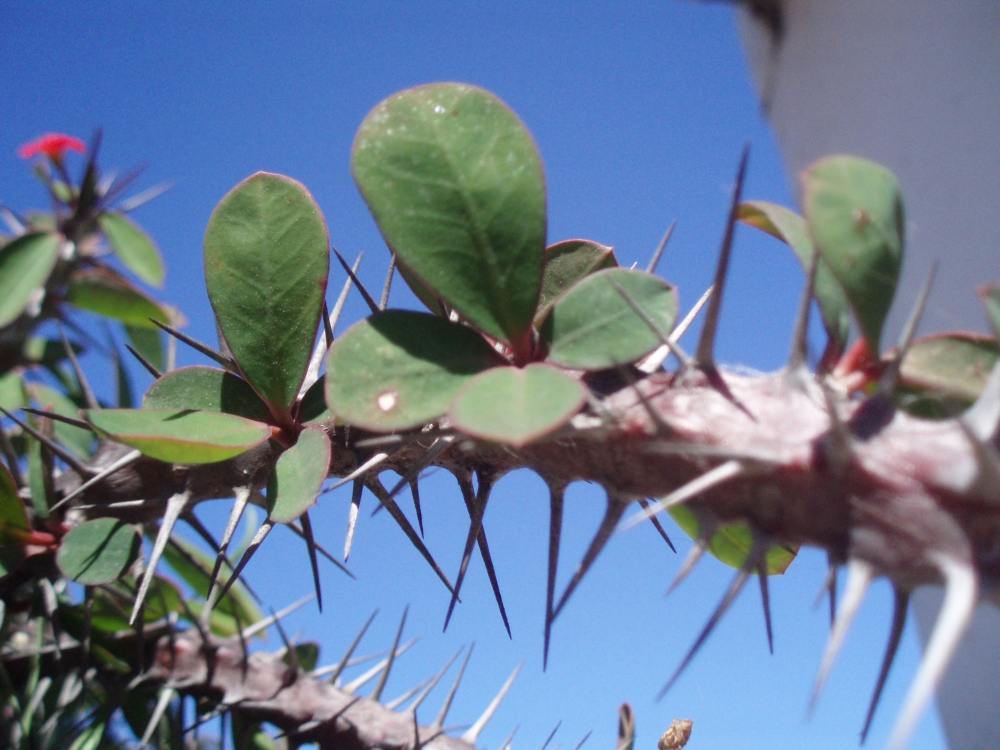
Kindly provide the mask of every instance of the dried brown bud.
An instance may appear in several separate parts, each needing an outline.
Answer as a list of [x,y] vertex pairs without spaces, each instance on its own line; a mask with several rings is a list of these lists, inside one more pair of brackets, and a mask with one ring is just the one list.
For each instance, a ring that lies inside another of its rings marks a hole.
[[690,738],[693,725],[693,720],[687,719],[674,719],[669,727],[661,737],[658,743],[658,750],[680,750],[686,745]]

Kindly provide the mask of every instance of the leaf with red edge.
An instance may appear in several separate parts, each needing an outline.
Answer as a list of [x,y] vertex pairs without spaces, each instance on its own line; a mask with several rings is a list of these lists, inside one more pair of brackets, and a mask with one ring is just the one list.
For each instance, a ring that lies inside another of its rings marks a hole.
[[114,518],[102,518],[86,522],[72,529],[62,538],[56,557],[57,564],[65,577],[84,585],[102,585],[118,579],[125,574],[137,557],[141,538],[132,526]]
[[331,445],[325,431],[319,427],[309,427],[301,432],[295,445],[284,452],[278,459],[268,484],[267,499],[270,520],[280,523],[289,523],[300,516],[315,503],[323,481],[328,474],[331,455]]
[[143,398],[143,409],[165,409],[211,411],[232,414],[260,422],[271,422],[272,418],[267,406],[246,382],[237,376],[220,369],[204,366],[191,366],[174,370],[158,379],[150,386]]
[[71,275],[65,300],[78,307],[114,319],[137,328],[156,329],[150,318],[166,323],[171,323],[171,315],[166,309],[120,275],[108,268],[100,267],[77,270]]
[[546,248],[544,273],[539,301],[534,320],[536,325],[540,324],[558,297],[584,278],[597,271],[618,266],[612,247],[603,245],[592,241],[575,239],[557,243]]

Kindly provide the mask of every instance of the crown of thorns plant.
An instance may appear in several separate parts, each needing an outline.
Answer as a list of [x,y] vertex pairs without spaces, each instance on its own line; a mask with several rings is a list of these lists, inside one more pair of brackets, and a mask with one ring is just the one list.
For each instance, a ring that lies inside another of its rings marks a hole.
[[[472,745],[498,701],[459,740],[441,733],[451,697],[432,726],[417,725],[416,709],[429,687],[405,713],[378,702],[402,636],[402,624],[370,697],[338,683],[358,641],[329,673],[316,669],[316,650],[288,643],[278,655],[248,654],[245,640],[281,618],[261,616],[240,575],[275,524],[285,524],[305,541],[320,609],[319,555],[348,570],[315,540],[308,510],[324,492],[350,484],[352,495],[343,559],[349,556],[363,492],[373,494],[451,593],[446,628],[476,546],[482,556],[504,624],[510,630],[482,519],[493,487],[510,470],[531,468],[549,487],[551,516],[544,640],[545,659],[555,621],[633,502],[640,507],[624,528],[649,520],[673,548],[658,518],[664,510],[697,542],[673,585],[684,578],[706,551],[737,570],[732,583],[661,694],[672,686],[751,576],[757,576],[771,642],[768,577],[786,570],[802,544],[827,550],[832,631],[816,683],[815,702],[870,581],[884,575],[896,591],[889,641],[862,734],[866,735],[902,633],[910,591],[926,583],[944,585],[945,602],[889,744],[905,745],[981,598],[990,598],[998,580],[1000,371],[996,338],[958,333],[913,338],[932,280],[928,279],[895,349],[885,349],[881,336],[904,258],[903,204],[896,178],[879,165],[848,155],[821,159],[803,174],[802,215],[767,202],[741,200],[748,153],[740,161],[714,282],[680,321],[677,290],[655,274],[669,231],[645,270],[619,268],[612,247],[577,238],[546,247],[546,188],[541,159],[527,129],[497,97],[469,85],[435,84],[401,92],[380,103],[363,122],[353,148],[352,173],[392,255],[378,303],[338,251],[332,250],[348,278],[332,311],[325,306],[331,246],[322,213],[305,187],[289,177],[258,172],[238,185],[215,207],[205,234],[205,277],[221,340],[217,350],[180,333],[181,316],[128,281],[101,253],[105,247],[143,282],[161,284],[164,271],[156,247],[124,213],[151,196],[113,205],[134,177],[101,182],[94,143],[78,186],[65,170],[64,149],[33,148],[37,171],[53,200],[53,214],[22,218],[3,208],[14,234],[0,250],[0,408],[14,426],[0,433],[7,468],[0,466],[0,528],[6,632],[29,634],[35,650],[7,651],[5,669],[28,671],[22,693],[6,680],[21,717],[11,736],[19,741],[31,733],[30,705],[53,653],[120,706],[145,744],[164,724],[176,695],[196,696],[199,720],[228,712],[244,738],[259,735],[262,721],[277,725],[293,744],[420,747]],[[752,377],[717,367],[712,351],[737,222],[775,235],[795,252],[807,277],[786,368]],[[62,346],[32,337],[46,319],[71,325],[74,306],[124,323],[135,356],[155,379],[136,409],[119,361],[119,409],[97,403],[65,335]],[[452,581],[424,545],[418,479],[432,465],[453,474],[471,518],[459,568]],[[605,516],[564,591],[555,592],[565,491],[577,479],[598,483],[607,493]],[[218,542],[191,512],[199,501],[233,497],[232,514]],[[162,350],[157,327],[217,364],[176,369]],[[333,336],[351,285],[362,293],[372,316]],[[815,301],[828,341],[814,371],[807,366],[807,322]],[[267,516],[232,564],[230,550],[239,520],[254,505]],[[401,275],[428,312],[386,309],[394,273]],[[164,558],[202,599],[190,601],[156,569]],[[156,685],[156,704],[128,705],[126,686]],[[175,533],[181,519],[214,549],[214,559]],[[682,349],[681,337],[704,308],[704,321],[693,355]],[[69,397],[43,385],[32,373],[45,368],[64,384]],[[994,323],[1000,322],[1000,293],[980,290]],[[417,529],[396,501],[406,487],[412,493]],[[847,566],[846,590],[835,608],[836,570]],[[85,600],[73,603],[65,581],[83,584]],[[46,710],[71,718],[72,700]],[[388,489],[379,476],[389,469],[401,477]],[[144,557],[142,534],[154,542]]]

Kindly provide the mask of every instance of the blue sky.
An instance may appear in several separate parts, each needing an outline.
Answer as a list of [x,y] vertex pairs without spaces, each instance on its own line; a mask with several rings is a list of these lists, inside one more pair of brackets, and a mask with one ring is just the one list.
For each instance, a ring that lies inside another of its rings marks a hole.
[[[44,195],[15,153],[18,145],[50,130],[86,137],[103,126],[105,169],[149,165],[142,186],[171,180],[177,187],[134,214],[158,242],[170,269],[162,298],[180,305],[194,337],[214,341],[214,326],[202,279],[201,241],[214,204],[238,181],[259,170],[285,173],[307,184],[325,213],[333,243],[348,257],[366,252],[360,275],[369,287],[380,288],[389,256],[349,174],[350,145],[363,116],[384,97],[418,83],[452,80],[483,86],[504,99],[532,130],[544,159],[548,183],[550,242],[581,236],[615,246],[621,264],[645,263],[669,222],[679,221],[659,272],[678,287],[685,310],[709,285],[739,152],[745,142],[753,144],[746,196],[794,205],[794,193],[758,107],[727,3],[674,2],[630,3],[126,3],[7,3],[0,63],[0,201],[19,209],[44,206]],[[515,636],[507,640],[482,565],[475,559],[448,633],[440,633],[449,595],[385,514],[367,518],[376,501],[366,495],[350,565],[358,581],[323,566],[327,609],[321,617],[311,605],[289,619],[289,630],[322,642],[324,662],[335,661],[373,609],[381,612],[360,650],[387,649],[405,604],[411,604],[406,634],[424,637],[398,664],[385,694],[393,697],[436,671],[461,644],[477,644],[449,723],[472,722],[519,661],[526,667],[478,744],[496,749],[515,725],[521,725],[513,747],[539,747],[558,720],[563,723],[553,742],[569,750],[591,729],[588,748],[613,747],[618,704],[628,699],[637,714],[638,748],[650,749],[673,717],[695,719],[691,748],[843,748],[856,744],[888,629],[891,596],[887,584],[877,586],[866,602],[814,718],[804,723],[805,707],[828,631],[825,608],[811,608],[826,569],[823,555],[805,552],[786,575],[771,584],[777,653],[769,657],[757,593],[750,587],[667,698],[653,700],[727,586],[731,571],[708,560],[668,599],[663,594],[691,543],[672,526],[680,554],[675,557],[649,527],[616,536],[555,626],[549,670],[541,672],[548,508],[543,484],[526,473],[503,479],[484,519]],[[787,249],[747,228],[739,231],[717,348],[720,360],[765,370],[782,366],[803,276]],[[312,590],[304,547],[279,529],[247,569],[250,581],[276,609]],[[422,484],[428,545],[449,574],[458,567],[468,519],[453,481],[439,472]],[[584,550],[604,505],[594,488],[578,485],[570,491],[561,561],[560,588]],[[915,631],[910,627],[868,744],[882,746],[918,658]],[[342,548],[349,492],[326,496],[312,516],[319,540],[335,551]],[[944,747],[936,716],[931,713],[918,730],[912,748]],[[220,532],[228,504],[215,501],[198,512]],[[365,314],[361,298],[353,294],[343,320],[351,323]],[[445,690],[439,687],[419,716],[432,721]],[[397,283],[391,304],[412,307],[412,297]],[[331,274],[331,297],[344,280],[336,268]],[[200,361],[192,352],[180,352],[182,365]],[[111,372],[94,360],[95,380]]]

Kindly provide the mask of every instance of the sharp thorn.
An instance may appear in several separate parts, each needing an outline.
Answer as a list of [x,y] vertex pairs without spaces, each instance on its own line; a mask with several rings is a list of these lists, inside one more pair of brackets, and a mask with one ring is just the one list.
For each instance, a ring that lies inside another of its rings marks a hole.
[[[675,326],[669,337],[670,341],[680,350],[679,345],[680,339],[686,332],[710,298],[715,289],[710,285],[680,323]],[[671,352],[670,345],[664,344],[639,363],[638,368],[644,373],[649,374],[657,370],[667,358]]]
[[797,315],[793,335],[792,346],[786,371],[795,377],[802,377],[807,370],[808,344],[808,335],[809,321],[817,271],[819,263],[819,252],[814,250],[807,272],[807,279]]
[[983,443],[991,441],[994,437],[1000,424],[1000,360],[994,366],[985,387],[975,402],[960,418],[978,440]]
[[349,274],[336,301],[329,317],[329,323],[331,335],[334,333],[341,314],[344,307],[355,276],[360,266],[363,257],[363,253],[359,253],[352,267],[353,274]]
[[187,512],[181,516],[201,538],[206,542],[213,552],[218,553],[221,549],[219,544],[214,538],[211,533],[201,522],[193,512]]
[[593,730],[589,730],[584,736],[577,744],[574,748],[574,750],[580,750],[584,743],[588,740],[591,735]]
[[630,387],[643,408],[648,417],[655,427],[657,435],[662,436],[667,436],[673,434],[673,431],[658,412],[653,407],[648,398],[642,392],[639,388],[635,376],[627,366],[622,366],[617,368],[625,380],[629,382]]
[[191,497],[190,491],[186,490],[170,497],[167,504],[153,547],[152,551],[136,596],[132,612],[129,621],[130,625],[134,623],[143,603],[155,573],[156,568],[172,532],[174,525],[186,507]]
[[241,630],[241,636],[244,640],[248,640],[297,610],[306,604],[314,598],[315,594],[310,594],[305,596],[275,613],[272,610],[272,614],[252,624]]
[[232,574],[220,592],[216,601],[221,601],[225,596],[229,590],[240,577],[241,573],[274,526],[274,522],[268,519],[263,522],[235,568]]
[[415,713],[416,710],[436,686],[450,667],[458,657],[464,647],[460,647],[458,651],[453,655],[439,672],[427,683],[425,688],[415,700],[408,710]]
[[694,366],[694,360],[682,349],[678,343],[671,338],[670,334],[662,329],[646,312],[624,288],[614,280],[609,278],[609,282],[628,305],[645,324],[651,330],[679,361],[682,368],[686,369]]
[[653,255],[646,269],[646,273],[654,274],[664,251],[671,237],[676,225],[676,220],[670,224]]
[[518,724],[509,734],[498,749],[499,750],[508,750],[513,739],[519,728]]
[[819,670],[807,711],[807,717],[811,716],[847,633],[874,576],[873,569],[869,564],[857,559],[851,559],[847,565],[847,580],[842,602]]
[[763,611],[768,645],[770,654],[773,655],[774,651],[773,644],[773,633],[769,593],[768,577],[766,559],[766,555],[763,555],[761,560],[757,563],[757,570]]
[[543,672],[547,667],[547,661],[551,637],[551,630],[554,617],[554,600],[563,514],[566,483],[562,481],[550,480],[549,484],[550,500],[550,516],[548,566],[543,655]]
[[437,716],[431,726],[431,729],[435,732],[441,731],[455,695],[458,689],[474,648],[474,642],[469,647],[462,665]]
[[559,720],[542,745],[541,750],[545,750],[560,727],[563,720]]
[[324,495],[348,483],[356,480],[360,477],[386,460],[388,453],[381,452],[374,455],[346,476],[338,480],[331,486],[322,491]]
[[965,632],[974,615],[978,599],[978,578],[975,568],[968,562],[954,560],[938,554],[937,565],[944,578],[945,596],[938,617],[926,646],[921,664],[908,692],[888,744],[889,750],[903,750],[933,694]]
[[336,249],[332,249],[340,263],[362,295],[372,314],[380,312],[379,306],[365,288],[355,273]]
[[711,539],[714,535],[718,524],[713,520],[700,520],[698,538],[686,557],[674,580],[666,591],[666,595],[671,594],[690,573],[703,556],[710,543]]
[[124,343],[126,348],[138,361],[154,379],[159,379],[163,374],[158,370],[129,343]]
[[865,743],[871,725],[889,673],[899,646],[905,625],[910,592],[897,587],[894,587],[894,605],[891,628],[887,645],[876,684],[860,736],[860,744]]
[[326,302],[324,300],[322,318],[323,328],[323,341],[325,344],[327,351],[331,345],[332,346],[334,339],[333,327],[330,320],[330,313]]
[[420,473],[428,466],[447,448],[454,442],[454,435],[438,435],[418,461],[412,465],[390,491],[389,495],[394,498],[400,491],[412,481],[416,480]]
[[[205,356],[211,359],[228,371],[241,377],[235,362],[231,358],[212,348],[184,334],[172,327],[153,318],[148,319],[171,336],[186,344]],[[168,371],[174,368],[170,367]]]
[[608,491],[605,515],[583,558],[577,567],[572,578],[566,587],[553,612],[552,620],[555,620],[614,532],[615,528],[622,516],[627,505],[627,499],[616,495]]
[[213,604],[213,598],[219,573],[226,558],[229,545],[252,493],[251,486],[239,487],[234,489],[235,501],[222,538],[220,542],[216,560],[209,580],[207,604],[203,611],[210,614]]
[[176,695],[175,689],[169,687],[165,687],[160,690],[156,704],[140,741],[139,749],[147,747],[152,736],[156,728],[159,724],[170,703]]
[[297,675],[299,671],[299,666],[298,655],[294,645],[289,639],[280,619],[275,614],[273,609],[271,609],[271,615],[278,630],[283,646],[284,655],[288,655],[289,667],[293,675]]
[[408,605],[405,606],[398,629],[386,660],[385,665],[378,682],[368,698],[377,702],[381,699],[381,695],[383,691],[393,665],[396,653],[405,624],[408,612]]
[[732,196],[728,219],[713,283],[715,291],[710,301],[695,357],[699,366],[707,370],[714,369],[714,344],[732,246],[749,156],[749,143],[743,151]]
[[27,412],[42,417],[46,417],[56,421],[62,422],[87,431],[94,432],[93,426],[89,423],[83,420],[73,418],[54,412],[26,407],[22,407],[22,411]]
[[708,471],[658,500],[652,507],[633,516],[624,523],[621,531],[625,532],[657,514],[673,506],[684,502],[701,493],[726,482],[745,473],[747,468],[744,462],[735,459],[731,459]]
[[926,304],[935,277],[938,269],[938,262],[934,261],[902,331],[897,346],[897,352],[886,368],[878,385],[878,393],[884,396],[889,397],[893,395],[900,376],[902,364],[910,348],[918,325]]
[[26,432],[48,448],[53,454],[62,460],[82,477],[92,478],[96,473],[84,464],[73,454],[49,438],[26,422],[20,419],[2,407],[0,407],[0,412],[17,424]]
[[[314,540],[312,543],[318,553],[322,555],[337,567],[343,572],[353,579],[357,577],[341,562],[337,559],[319,543]],[[306,540],[305,531],[295,520],[286,525],[291,531],[304,540]]]
[[390,262],[379,305],[379,309],[383,311],[387,308],[396,262],[396,256],[394,252],[391,256]]
[[65,350],[81,390],[82,395],[88,408],[93,409],[101,409],[100,405],[78,361],[75,353],[61,325],[57,325]]
[[[675,554],[676,554],[676,549],[659,520],[655,515],[651,515],[650,519],[656,530]],[[639,498],[638,503],[644,511],[649,511],[649,504],[646,498]]]
[[[484,525],[481,522],[477,538],[478,545],[508,637],[512,637],[509,623],[499,586],[492,557],[489,548]],[[467,476],[458,478],[459,483],[467,509],[472,521],[477,506],[481,503],[484,508],[493,486],[492,478],[485,478],[481,472],[479,478],[479,495],[474,494],[471,481]]]
[[422,516],[422,512],[419,492],[418,479],[411,479],[408,484],[409,484],[413,501],[421,538],[424,538],[424,530]]
[[376,664],[365,673],[346,685],[340,688],[341,691],[350,694],[354,693],[377,675],[384,671],[390,659],[397,658],[406,652],[421,638],[417,636],[390,653],[390,655]]
[[344,551],[343,555],[345,562],[348,560],[351,550],[357,521],[359,514],[360,504],[364,487],[364,480],[358,477],[354,482],[347,529],[345,538]]
[[142,454],[137,450],[133,450],[126,454],[116,461],[89,479],[63,498],[49,509],[50,513],[74,498],[80,495],[91,487],[100,482],[112,474],[140,459]]
[[118,207],[121,212],[126,213],[131,211],[153,200],[168,191],[174,187],[174,183],[168,181],[153,186],[121,202]]
[[835,474],[842,474],[854,458],[853,439],[846,423],[841,419],[835,400],[827,383],[824,378],[817,378],[823,396],[830,427],[828,431],[819,444],[830,467]]
[[322,596],[320,578],[317,555],[317,550],[313,534],[312,527],[307,510],[301,517],[302,530],[307,547],[312,572],[315,591],[319,612],[322,613]]
[[462,586],[472,554],[472,550],[481,529],[492,481],[487,483],[485,494],[481,493],[484,487],[483,479],[480,475],[479,494],[483,494],[482,499],[472,492],[471,477],[467,474],[463,475],[455,474],[462,492],[470,517],[470,524],[458,574],[447,611],[443,630],[446,631]]
[[461,737],[462,741],[474,746],[480,733],[492,717],[512,685],[514,680],[525,662],[521,661],[515,668],[491,703],[487,707],[483,713],[465,733]]
[[429,564],[450,592],[454,593],[455,590],[445,575],[396,503],[385,489],[377,476],[366,480],[365,485],[386,508],[414,546]]
[[657,700],[661,699],[669,691],[700,649],[744,586],[749,576],[749,571],[745,568],[737,573],[728,589],[717,607],[676,670],[658,694]]
[[369,617],[358,633],[341,660],[328,678],[328,682],[332,684],[336,682],[343,670],[348,666],[350,659],[359,643],[377,614],[377,608]]
[[411,688],[393,700],[383,703],[384,708],[390,710],[394,710],[411,698],[427,686],[431,679],[429,678]]

